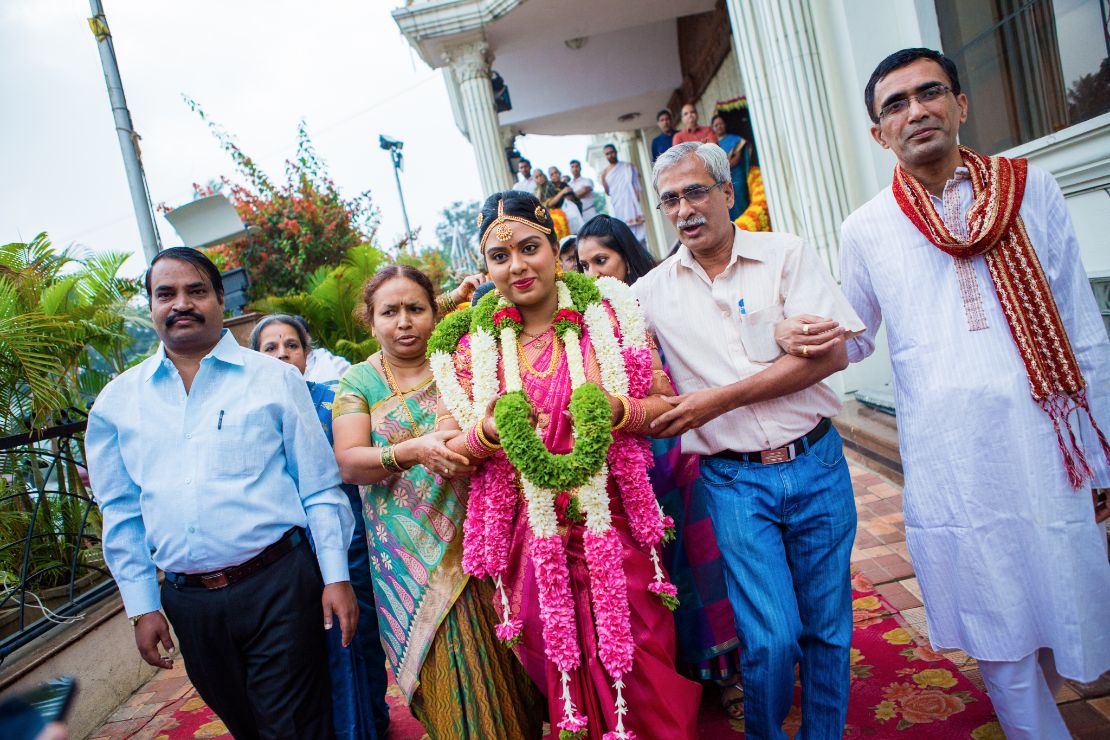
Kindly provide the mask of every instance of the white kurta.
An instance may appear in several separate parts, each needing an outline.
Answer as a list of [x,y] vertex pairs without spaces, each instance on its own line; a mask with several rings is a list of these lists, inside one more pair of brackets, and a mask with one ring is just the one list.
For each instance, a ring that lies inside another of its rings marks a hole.
[[320,347],[312,350],[306,360],[306,367],[304,375],[306,381],[324,383],[339,380],[352,364],[345,358],[332,353],[323,347]]
[[[640,200],[640,190],[639,173],[635,166],[627,162],[618,162],[614,168],[604,177],[611,206],[612,215],[626,223],[638,240],[643,241],[645,237],[644,215]],[[639,224],[630,224],[631,220],[641,220]]]
[[[846,219],[842,230],[841,273],[843,291],[868,329],[849,343],[849,358],[855,362],[871,353],[881,320],[886,320],[894,380],[901,453],[905,472],[904,507],[908,549],[924,595],[930,638],[936,648],[960,648],[979,660],[1015,661],[1044,646],[1053,649],[1059,673],[1069,678],[1090,682],[1110,667],[1110,575],[1103,532],[1094,522],[1090,489],[1069,486],[1051,420],[1031,398],[1027,376],[982,257],[971,258],[971,308],[965,312],[955,260],[930,244],[901,211],[888,187]],[[1060,188],[1049,174],[1031,166],[1020,214],[1042,264],[1085,379],[1089,401],[1101,430],[1110,434],[1110,344],[1081,261],[1076,238]],[[1073,428],[1079,431],[1098,486],[1110,485],[1110,470],[1085,417],[1072,414]],[[972,196],[970,182],[958,181],[959,212],[964,218]],[[985,328],[971,332],[968,324],[985,322]],[[982,314],[977,316],[974,295],[980,296]],[[943,216],[940,199],[933,204]]]

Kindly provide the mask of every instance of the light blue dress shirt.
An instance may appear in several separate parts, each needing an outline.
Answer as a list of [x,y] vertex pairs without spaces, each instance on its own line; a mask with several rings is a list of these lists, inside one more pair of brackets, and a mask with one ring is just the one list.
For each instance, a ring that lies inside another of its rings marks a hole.
[[240,346],[226,329],[216,347],[203,359],[188,395],[177,370],[161,346],[156,354],[117,377],[99,395],[90,413],[85,440],[91,487],[102,513],[104,557],[118,584],[129,617],[160,609],[156,567],[171,572],[202,573],[240,564],[275,542],[292,526],[310,527],[324,583],[348,580],[347,550],[355,523],[333,453],[320,424],[303,377],[290,365]]

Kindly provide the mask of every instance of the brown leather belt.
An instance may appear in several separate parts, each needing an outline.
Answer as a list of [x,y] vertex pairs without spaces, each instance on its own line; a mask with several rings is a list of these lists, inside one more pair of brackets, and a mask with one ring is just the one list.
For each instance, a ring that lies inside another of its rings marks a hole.
[[832,425],[830,418],[823,418],[810,432],[782,447],[764,451],[743,453],[726,450],[715,454],[716,456],[750,463],[775,464],[789,461],[804,453],[826,435]]
[[269,546],[252,558],[238,565],[207,573],[187,574],[165,572],[165,581],[178,588],[185,587],[201,587],[211,590],[219,590],[242,580],[279,560],[307,539],[303,528],[295,527],[287,532],[280,540]]

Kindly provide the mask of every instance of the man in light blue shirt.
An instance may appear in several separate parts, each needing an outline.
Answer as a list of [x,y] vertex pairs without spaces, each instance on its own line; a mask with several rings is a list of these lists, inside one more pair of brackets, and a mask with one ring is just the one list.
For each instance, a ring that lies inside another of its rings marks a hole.
[[[331,737],[332,729],[324,633],[337,617],[345,646],[354,634],[359,609],[348,577],[347,552],[354,516],[343,492],[335,458],[321,428],[304,381],[292,366],[240,347],[223,325],[223,288],[218,269],[196,249],[176,248],[161,252],[152,262],[146,281],[153,322],[162,344],[157,354],[113,380],[99,396],[89,416],[86,445],[92,489],[102,511],[104,556],[119,586],[143,659],[157,667],[171,667],[174,646],[160,608],[164,608],[187,655],[186,671],[200,694],[236,737],[276,736]],[[310,527],[317,552],[309,550],[304,527]],[[166,571],[165,583],[159,588],[157,571]],[[159,641],[169,654],[160,655]]]

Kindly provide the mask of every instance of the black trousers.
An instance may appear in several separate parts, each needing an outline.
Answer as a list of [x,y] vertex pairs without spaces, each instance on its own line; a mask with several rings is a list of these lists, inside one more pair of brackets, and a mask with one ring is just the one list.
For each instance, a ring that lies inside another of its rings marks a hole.
[[243,580],[220,590],[162,584],[162,606],[178,637],[188,676],[203,700],[214,710],[237,740],[333,738],[332,710],[321,597],[323,585],[315,556],[304,541],[278,561]]

